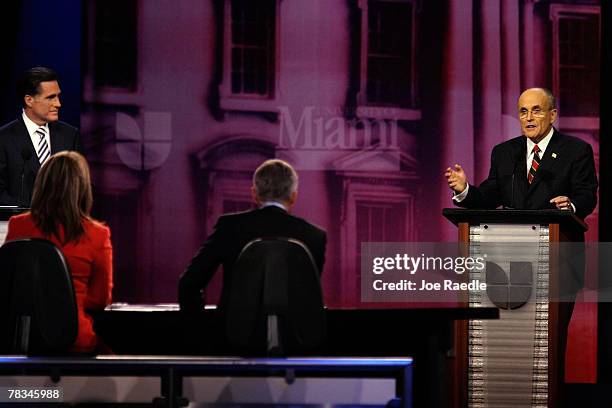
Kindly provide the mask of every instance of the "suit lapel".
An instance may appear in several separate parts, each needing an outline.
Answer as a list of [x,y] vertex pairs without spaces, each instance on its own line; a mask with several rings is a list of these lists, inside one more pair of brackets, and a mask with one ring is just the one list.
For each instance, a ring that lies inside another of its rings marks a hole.
[[536,172],[534,179],[529,188],[529,193],[533,192],[541,181],[550,178],[553,172],[555,166],[558,161],[560,144],[560,137],[556,131],[553,134],[544,154],[540,162],[540,166]]
[[54,123],[50,121],[49,125],[51,145],[51,155],[64,150],[68,150],[67,146],[65,146],[63,135],[60,131],[59,127]]
[[514,155],[516,161],[515,174],[515,183],[516,192],[514,195],[513,200],[519,203],[517,208],[522,208],[524,199],[526,197],[529,187],[527,179],[526,161],[526,140],[523,136],[519,141],[518,145],[515,149]]

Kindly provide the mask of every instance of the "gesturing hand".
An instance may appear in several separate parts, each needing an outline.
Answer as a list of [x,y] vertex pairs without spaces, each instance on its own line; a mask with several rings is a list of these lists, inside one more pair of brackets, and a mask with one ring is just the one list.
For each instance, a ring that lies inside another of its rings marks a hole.
[[450,188],[458,194],[465,190],[467,186],[467,177],[463,169],[459,164],[455,164],[453,169],[450,167],[447,168],[444,175]]

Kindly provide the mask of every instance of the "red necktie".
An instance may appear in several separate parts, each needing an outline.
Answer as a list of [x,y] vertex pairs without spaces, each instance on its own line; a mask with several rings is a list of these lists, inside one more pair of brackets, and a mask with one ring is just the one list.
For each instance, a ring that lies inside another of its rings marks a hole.
[[532,151],[534,155],[530,170],[529,171],[528,176],[528,180],[529,184],[531,184],[540,165],[540,158],[539,154],[540,150],[538,146],[539,145],[535,145]]

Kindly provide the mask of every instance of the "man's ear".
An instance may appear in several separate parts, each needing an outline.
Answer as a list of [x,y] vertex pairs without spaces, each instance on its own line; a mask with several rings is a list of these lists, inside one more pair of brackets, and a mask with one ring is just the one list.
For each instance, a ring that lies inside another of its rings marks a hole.
[[289,207],[292,207],[295,203],[297,201],[297,197],[298,193],[297,190],[292,192],[289,198],[289,203],[288,201]]
[[33,97],[30,95],[25,95],[24,97],[24,101],[26,105],[26,106],[31,108],[33,103]]
[[261,203],[261,202],[257,194],[256,188],[253,185],[251,188],[251,193],[253,202],[257,205],[259,206]]

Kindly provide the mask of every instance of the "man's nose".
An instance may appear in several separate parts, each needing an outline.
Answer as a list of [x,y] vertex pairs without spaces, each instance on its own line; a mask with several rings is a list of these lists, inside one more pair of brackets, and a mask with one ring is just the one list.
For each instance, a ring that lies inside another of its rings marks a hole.
[[60,99],[58,96],[55,100],[55,107],[60,108],[62,106],[61,103]]

